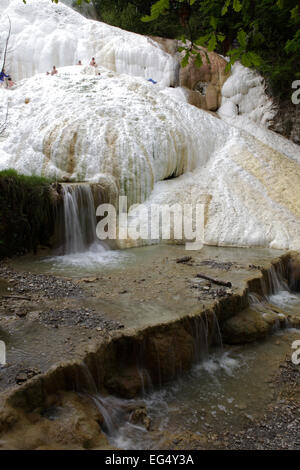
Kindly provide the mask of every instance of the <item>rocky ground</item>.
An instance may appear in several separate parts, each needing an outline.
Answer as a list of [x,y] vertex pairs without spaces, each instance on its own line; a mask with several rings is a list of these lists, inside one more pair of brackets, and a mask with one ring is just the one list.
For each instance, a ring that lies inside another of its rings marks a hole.
[[183,433],[173,434],[165,433],[161,449],[182,450],[295,450],[300,449],[300,410],[299,406],[300,394],[300,366],[293,364],[289,357],[281,365],[278,373],[270,385],[278,389],[278,395],[277,404],[269,406],[269,409],[265,410],[264,416],[256,420],[251,420],[251,425],[245,425],[235,432],[229,432],[217,433],[212,429],[204,434],[193,433],[188,431]]
[[[220,255],[211,258],[205,251],[188,256],[182,256],[185,251],[178,250],[178,254],[171,257],[154,256],[126,268],[126,275],[123,269],[116,269],[108,273],[101,272],[74,278],[65,278],[16,270],[11,263],[0,263],[0,338],[10,343],[8,365],[0,370],[0,392],[23,384],[36,375],[47,371],[49,367],[60,362],[84,357],[90,343],[99,344],[103,338],[109,337],[122,328],[137,327],[170,321],[186,312],[211,306],[217,299],[238,294],[247,279],[257,276],[261,263],[269,262],[273,254],[268,254],[264,260],[259,251],[255,257],[251,254],[234,259],[230,250],[219,251]],[[162,449],[274,449],[296,449],[298,444],[299,413],[297,409],[299,402],[299,370],[287,361],[274,381],[274,386],[280,390],[279,402],[266,411],[265,416],[256,421],[252,420],[237,432],[216,433],[211,427],[202,435],[187,432],[176,435],[172,432],[162,435]],[[133,417],[148,429],[151,425],[144,409]]]
[[8,346],[6,367],[0,367],[0,392],[25,382],[36,375],[45,372],[50,366],[63,360],[72,360],[84,353],[90,341],[99,340],[114,331],[124,327],[122,323],[110,319],[97,308],[87,308],[82,303],[86,293],[81,286],[85,284],[49,275],[45,275],[16,271],[8,264],[2,261],[0,265],[0,339],[4,340]]
[[244,429],[238,433],[229,433],[223,436],[219,436],[219,440],[223,443],[225,449],[236,450],[240,450],[244,449],[251,450],[300,450],[300,409],[299,405],[300,399],[300,366],[294,364],[288,359],[281,365],[279,374],[274,380],[274,384],[279,390],[277,404],[266,411],[263,419],[253,422],[250,427]]
[[50,298],[78,297],[83,295],[82,291],[79,287],[71,281],[57,278],[53,276],[45,275],[40,275],[22,272],[22,273],[17,272],[12,269],[3,262],[0,265],[0,278],[6,280],[10,285],[6,299],[18,299],[17,294],[27,294],[38,293],[45,297]]
[[99,331],[103,330],[112,331],[118,329],[124,328],[123,324],[106,319],[104,315],[98,313],[91,309],[84,308],[76,310],[66,308],[61,310],[55,310],[51,309],[48,311],[41,312],[39,317],[41,322],[47,325],[53,326],[56,328],[63,325],[68,326],[83,326],[86,328],[95,328]]

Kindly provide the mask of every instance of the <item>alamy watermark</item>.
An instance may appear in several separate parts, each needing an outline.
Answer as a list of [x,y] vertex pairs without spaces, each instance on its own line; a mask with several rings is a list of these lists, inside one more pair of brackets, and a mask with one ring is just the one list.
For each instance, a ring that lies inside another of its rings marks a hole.
[[292,103],[296,105],[300,104],[300,80],[297,80],[292,83],[292,88],[297,90],[292,94]]
[[292,363],[295,365],[300,365],[300,340],[297,340],[292,343],[292,349],[296,351],[292,353]]
[[114,205],[110,204],[102,204],[97,208],[96,215],[101,218],[96,230],[97,236],[101,241],[110,240],[131,240],[136,241],[141,240],[148,241],[171,240],[180,242],[184,242],[187,250],[198,250],[202,248],[204,243],[204,230],[205,204],[201,203],[191,204],[173,204],[172,206],[165,204],[161,205],[157,204],[145,205],[147,204],[135,204],[128,209],[128,203],[126,195],[119,198],[119,205],[118,212]]
[[6,364],[6,346],[4,342],[0,340],[0,366]]

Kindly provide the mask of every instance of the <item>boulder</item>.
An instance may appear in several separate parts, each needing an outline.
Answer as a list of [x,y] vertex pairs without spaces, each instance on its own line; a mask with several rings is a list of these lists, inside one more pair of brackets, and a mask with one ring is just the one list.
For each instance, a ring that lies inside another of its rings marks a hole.
[[[32,413],[26,415],[19,411],[19,417],[17,426],[12,427],[12,425],[6,426],[2,431],[8,430],[2,437],[0,444],[0,449],[4,448],[12,450],[17,449],[28,450],[65,449],[91,449],[93,448],[104,449],[110,448],[105,436],[101,429],[104,420],[100,412],[91,399],[86,396],[80,395],[74,392],[59,392],[54,395],[48,397],[49,406],[47,408],[37,409]],[[14,420],[14,417],[7,418]]]
[[[227,63],[221,56],[213,52],[208,52],[208,55],[210,63],[208,63],[205,53],[201,53],[203,62],[202,68],[195,65],[195,57],[190,58],[189,64],[185,67],[180,69],[179,80],[179,85],[194,91],[204,98],[194,105],[201,108],[212,111],[216,111],[221,104],[221,92],[223,85],[229,76],[229,73],[225,72],[225,68]],[[196,102],[195,97],[194,100]]]
[[265,338],[269,334],[276,323],[277,316],[275,313],[273,316],[269,313],[265,315],[249,308],[237,315],[229,319],[223,324],[222,331],[223,340],[228,344],[241,344],[248,343]]
[[[180,62],[186,52],[178,53],[178,47],[183,45],[176,40],[166,39],[158,37],[151,37],[154,41],[158,42],[165,52],[178,58],[178,75],[174,86],[179,86],[184,88],[188,91],[188,102],[193,105],[201,109],[212,111],[216,111],[220,107],[222,98],[221,93],[222,88],[230,73],[224,71],[227,63],[223,57],[216,53],[206,51],[201,53],[203,64],[201,67],[196,66],[195,61],[195,57],[191,57],[187,66],[180,69]],[[210,61],[207,60],[206,53]]]
[[145,429],[149,431],[151,426],[151,418],[148,416],[147,411],[145,406],[141,406],[141,407],[136,408],[132,413],[130,417],[130,422],[136,425],[141,425],[145,427]]

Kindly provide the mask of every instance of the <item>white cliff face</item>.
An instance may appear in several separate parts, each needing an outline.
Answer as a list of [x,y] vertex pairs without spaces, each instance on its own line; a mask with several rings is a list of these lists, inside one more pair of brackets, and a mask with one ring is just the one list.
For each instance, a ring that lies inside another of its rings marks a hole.
[[[2,154],[0,168],[12,166],[24,174],[38,173],[61,180],[97,182],[110,179],[121,193],[128,194],[132,202],[144,201],[150,194],[155,183],[172,175],[178,176],[193,169],[207,161],[216,148],[223,145],[224,133],[230,132],[230,128],[219,120],[206,113],[201,113],[201,121],[193,131],[194,122],[199,120],[198,110],[183,102],[177,102],[164,94],[164,89],[145,80],[101,69],[101,75],[97,75],[98,68],[74,66],[60,69],[57,76],[41,74],[23,81],[12,90],[1,89],[1,102],[8,98],[10,111],[8,116],[7,137],[1,146]],[[210,126],[215,128],[215,139],[207,139],[205,134]]]
[[[100,183],[111,195],[128,195],[129,204],[141,202],[167,204],[204,202],[206,207],[205,240],[206,244],[237,246],[264,246],[300,249],[300,152],[298,146],[269,131],[265,125],[272,115],[272,105],[266,97],[261,79],[237,64],[223,89],[223,104],[220,110],[221,119],[186,103],[185,90],[165,88],[175,77],[176,61],[149,39],[86,19],[62,4],[56,6],[48,0],[28,0],[25,6],[21,0],[1,0],[0,13],[9,13],[13,29],[8,71],[16,78],[32,77],[19,82],[13,89],[0,88],[0,112],[3,117],[8,106],[7,128],[0,141],[0,169],[14,168],[23,173],[44,175],[62,181]],[[60,68],[57,76],[47,76],[45,71],[55,66],[75,64],[80,58],[85,64],[92,55],[101,66],[100,68],[73,66]],[[160,82],[156,85],[146,81],[150,77]],[[178,177],[164,182],[169,176]],[[236,113],[238,104],[240,115]]]
[[232,73],[223,86],[222,91],[222,104],[219,110],[220,116],[225,118],[233,118],[237,116],[245,117],[249,120],[263,126],[267,127],[269,122],[273,119],[276,113],[272,100],[267,95],[265,89],[265,83],[263,77],[256,72],[245,67],[237,62],[232,68]]
[[94,56],[99,65],[118,72],[146,78],[151,78],[165,86],[169,86],[175,83],[178,69],[177,61],[170,55],[165,52],[159,44],[149,38],[125,31],[100,22],[87,19],[59,1],[58,5],[48,0],[27,0],[26,5],[20,0],[0,0],[0,13],[2,17],[2,26],[0,36],[0,42],[6,37],[5,25],[7,16],[11,19],[12,31],[10,42],[10,51],[7,62],[7,67],[14,80],[20,80],[51,69],[54,64],[58,67],[76,64],[80,60],[86,66]]
[[267,95],[265,82],[262,76],[255,71],[249,69],[241,65],[240,63],[236,63],[232,68],[231,75],[224,84],[222,90],[222,104],[218,111],[219,116],[229,124],[244,130],[261,140],[262,142],[276,150],[282,152],[290,157],[299,161],[299,149],[291,142],[277,133],[267,130],[277,111],[272,99]]
[[[0,144],[0,168],[12,167],[26,174],[37,173],[63,180],[99,182],[116,194],[127,194],[130,204],[138,202],[169,204],[205,202],[207,215],[204,241],[209,244],[239,246],[271,246],[275,248],[300,248],[300,155],[298,146],[290,144],[287,152],[280,153],[276,148],[265,144],[248,133],[165,93],[164,89],[145,80],[100,69],[101,75],[92,67],[74,66],[60,69],[57,76],[38,75],[22,82],[11,90],[1,89],[0,98],[9,98],[9,115],[5,138]],[[166,181],[162,180],[172,175],[181,177]],[[292,158],[288,155],[293,150]]]

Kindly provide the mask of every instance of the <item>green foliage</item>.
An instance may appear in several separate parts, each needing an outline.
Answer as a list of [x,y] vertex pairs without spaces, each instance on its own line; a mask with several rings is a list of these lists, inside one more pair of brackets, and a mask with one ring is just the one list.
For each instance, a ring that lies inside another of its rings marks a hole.
[[36,249],[39,244],[48,244],[50,239],[54,232],[55,210],[50,191],[50,181],[44,178],[36,176],[28,176],[20,175],[14,170],[8,170],[0,172],[0,257],[9,256],[19,253]]
[[156,21],[146,22],[140,20],[145,16],[150,16],[151,11],[151,7],[155,2],[155,0],[117,0],[113,2],[110,0],[94,0],[93,2],[100,20],[111,25],[140,34],[173,38],[182,34],[182,27],[176,20],[177,16],[175,12],[169,10],[167,14],[163,14],[158,17]]
[[143,18],[144,21],[160,22],[160,16],[168,14],[171,21],[171,12],[177,11],[177,21],[180,20],[181,6],[185,4],[189,11],[189,17],[187,22],[182,22],[183,32],[180,36],[185,45],[181,50],[186,52],[182,61],[182,67],[187,65],[191,54],[197,56],[197,65],[202,66],[201,52],[205,46],[209,51],[215,51],[230,57],[227,70],[238,60],[245,66],[257,69],[264,74],[273,93],[287,98],[291,91],[291,83],[300,75],[300,5],[298,0],[200,0],[193,1],[185,0],[160,0],[152,5],[150,15]]
[[144,16],[142,19],[142,21],[147,22],[155,20],[163,13],[168,9],[170,5],[169,0],[159,0],[151,6],[151,14],[149,15]]

